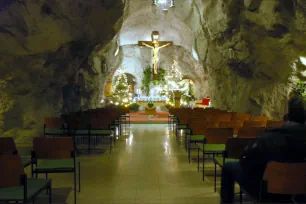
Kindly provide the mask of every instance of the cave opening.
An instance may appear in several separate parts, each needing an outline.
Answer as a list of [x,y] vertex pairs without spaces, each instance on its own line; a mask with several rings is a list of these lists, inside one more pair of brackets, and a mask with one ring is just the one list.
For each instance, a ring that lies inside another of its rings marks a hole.
[[[183,80],[187,75],[193,82],[193,103],[199,103],[209,96],[211,103],[215,108],[235,112],[243,112],[256,115],[264,115],[272,119],[282,119],[287,109],[286,102],[292,90],[300,89],[305,80],[305,62],[306,50],[304,44],[305,38],[305,6],[299,1],[286,1],[234,0],[229,2],[192,0],[184,1],[173,1],[174,6],[167,5],[167,9],[152,5],[151,1],[134,0],[94,1],[76,1],[69,0],[60,3],[51,0],[33,1],[22,1],[6,0],[0,2],[0,108],[0,132],[6,135],[22,134],[31,135],[41,134],[41,126],[45,116],[60,116],[63,112],[64,99],[62,89],[72,78],[74,82],[78,106],[83,110],[102,108],[111,98],[111,91],[114,87],[118,70],[123,67],[128,79],[131,74],[135,83],[131,89],[133,98],[138,97],[149,98],[155,94],[158,98],[166,101],[163,90],[172,69],[175,64]],[[154,49],[144,46],[139,46],[139,42],[153,42],[152,35],[154,31],[158,32],[158,41],[172,44],[158,50],[158,74],[154,73]],[[172,87],[172,93],[180,86],[184,89],[184,79],[182,84],[174,83],[166,85]]]
[[[29,193],[34,196],[39,195],[37,202],[48,203],[48,196],[59,203],[108,203],[220,203],[220,198],[210,191],[211,181],[215,181],[214,191],[218,193],[220,186],[216,178],[225,167],[221,162],[226,161],[226,150],[234,150],[241,155],[245,148],[245,143],[238,148],[227,148],[231,141],[262,141],[265,134],[287,133],[282,137],[278,135],[262,146],[271,145],[283,145],[288,143],[277,139],[290,138],[289,129],[297,127],[291,144],[298,144],[279,152],[283,155],[303,155],[305,139],[306,63],[306,11],[305,0],[82,0],[0,0],[0,204],[3,199],[3,183],[15,173],[14,186],[22,192],[28,192],[20,183],[20,173],[46,173],[49,178],[39,180],[42,184],[41,193],[46,186],[49,196]],[[32,185],[35,178],[27,179],[22,175],[22,183]],[[18,162],[18,172],[7,168],[13,166],[10,162]],[[216,165],[214,177],[208,171],[209,165]],[[47,174],[60,172],[75,174],[70,176]],[[213,152],[214,160],[207,160],[205,156]],[[19,194],[18,201],[23,198],[25,203],[30,200]],[[72,176],[75,188],[61,188],[65,186],[72,186]],[[305,179],[295,179],[296,182],[305,182]],[[257,159],[266,162],[268,157]],[[297,175],[289,174],[279,179]],[[14,197],[15,193],[4,195]],[[82,184],[83,191],[78,193]],[[290,153],[298,148],[297,153]]]

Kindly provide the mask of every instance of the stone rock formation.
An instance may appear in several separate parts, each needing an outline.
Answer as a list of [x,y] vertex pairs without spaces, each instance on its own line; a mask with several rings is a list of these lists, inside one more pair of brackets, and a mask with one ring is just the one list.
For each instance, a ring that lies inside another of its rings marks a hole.
[[[196,81],[196,92],[198,97],[211,96],[213,106],[231,111],[251,113],[255,115],[266,115],[274,119],[280,119],[286,111],[287,97],[297,80],[305,80],[305,63],[301,59],[306,56],[306,2],[302,0],[202,0],[176,1],[176,7],[166,12],[157,11],[152,8],[149,1],[137,0],[67,0],[63,1],[57,0],[4,0],[0,5],[0,134],[17,137],[21,140],[40,135],[44,117],[58,115],[62,110],[62,94],[61,89],[67,82],[67,78],[74,78],[80,87],[83,108],[97,108],[104,92],[104,85],[114,74],[116,70],[127,58],[126,48],[132,47],[140,40],[147,40],[153,30],[159,30],[163,40],[172,40],[176,46],[171,49],[166,49],[161,52],[164,68],[170,65],[170,56],[175,52],[184,65],[182,69],[185,74]],[[148,63],[150,52],[133,50],[136,52],[130,56],[139,56],[141,63]]]
[[34,1],[28,0],[6,1],[1,5],[0,16],[0,129],[0,135],[18,137],[18,141],[28,140],[34,136],[39,136],[42,131],[43,120],[45,116],[57,116],[62,110],[62,96],[61,89],[67,82],[67,78],[73,77],[77,83],[80,73],[81,77],[90,82],[87,89],[83,89],[83,95],[90,99],[95,87],[89,88],[99,76],[88,62],[92,50],[97,46],[104,46],[112,39],[121,27],[124,5],[121,0],[104,1],[90,0],[67,0],[63,1],[57,0],[44,0]]

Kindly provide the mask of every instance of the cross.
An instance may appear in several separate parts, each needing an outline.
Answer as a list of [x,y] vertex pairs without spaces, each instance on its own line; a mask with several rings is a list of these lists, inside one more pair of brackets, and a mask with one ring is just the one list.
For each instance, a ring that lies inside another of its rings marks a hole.
[[159,55],[159,50],[162,48],[173,45],[173,42],[167,41],[159,41],[159,32],[157,31],[153,31],[152,34],[152,41],[139,41],[138,44],[140,46],[145,46],[151,48],[153,51],[153,79],[156,80],[157,78],[158,71]]

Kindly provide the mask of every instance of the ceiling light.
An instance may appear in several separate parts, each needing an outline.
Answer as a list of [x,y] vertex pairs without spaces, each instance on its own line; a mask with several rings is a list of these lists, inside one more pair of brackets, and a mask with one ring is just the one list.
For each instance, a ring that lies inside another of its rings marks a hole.
[[156,6],[161,10],[167,11],[169,8],[174,7],[174,0],[152,0],[153,4],[153,6]]

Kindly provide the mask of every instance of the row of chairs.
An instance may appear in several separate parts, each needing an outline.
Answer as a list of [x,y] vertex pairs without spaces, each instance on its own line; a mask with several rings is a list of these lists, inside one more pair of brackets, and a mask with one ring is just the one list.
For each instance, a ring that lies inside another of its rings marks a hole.
[[105,144],[109,145],[110,154],[112,151],[113,143],[117,142],[116,141],[116,130],[120,131],[119,132],[119,136],[121,136],[123,132],[123,128],[130,124],[130,117],[128,113],[128,109],[118,108],[105,108],[101,109],[97,109],[63,115],[60,118],[50,117],[45,118],[44,131],[44,135],[48,137],[74,137],[79,150],[80,149],[85,146],[89,153],[92,150],[99,150],[98,146]]
[[[76,161],[75,145],[72,138],[47,138],[41,137],[33,139],[33,145],[30,157],[26,157],[27,160],[22,160],[19,154],[14,141],[12,137],[0,137],[0,167],[0,201],[4,201],[9,202],[14,201],[18,202],[21,201],[25,203],[32,200],[34,204],[35,198],[45,189],[49,194],[49,203],[52,203],[52,180],[47,178],[49,173],[74,173],[74,203],[76,203],[77,179],[77,162],[78,164],[78,170],[79,192],[81,191],[80,161]],[[31,170],[32,178],[28,178],[24,171],[25,166],[31,166]],[[45,174],[45,179],[38,179],[38,174]],[[36,178],[33,177],[35,173]]]
[[[221,111],[216,109],[206,110],[207,111],[199,110],[182,110],[183,114],[177,114],[177,112],[169,114],[169,125],[176,126],[176,130],[184,130],[187,140],[185,140],[185,147],[189,145],[187,149],[194,147],[193,148],[198,150],[198,156],[197,160],[198,164],[198,172],[200,167],[200,152],[202,152],[202,164],[203,180],[204,182],[205,166],[204,162],[208,155],[212,155],[215,167],[214,172],[214,189],[216,192],[216,176],[217,166],[223,168],[225,162],[238,161],[241,154],[246,145],[253,144],[255,141],[257,136],[262,134],[267,129],[282,127],[285,121],[272,121],[264,116],[252,116],[248,114],[226,113],[226,111]],[[267,166],[261,183],[261,187],[259,190],[259,196],[255,198],[251,196],[253,201],[260,203],[264,199],[263,189],[266,189],[268,193],[277,194],[288,194],[292,195],[297,194],[305,194],[306,190],[306,182],[305,177],[306,163],[292,163],[270,162]],[[240,195],[240,200],[242,203],[242,193],[245,193],[249,195],[246,189],[241,188]],[[272,174],[277,168],[288,169],[290,170],[278,171],[277,174]],[[288,188],[286,184],[294,184],[296,188]],[[295,175],[287,175],[285,171],[295,172]],[[189,162],[190,160],[190,151],[188,151]],[[180,123],[185,120],[185,124]],[[304,179],[302,181],[298,180],[302,178]],[[190,145],[194,141],[194,145]]]

